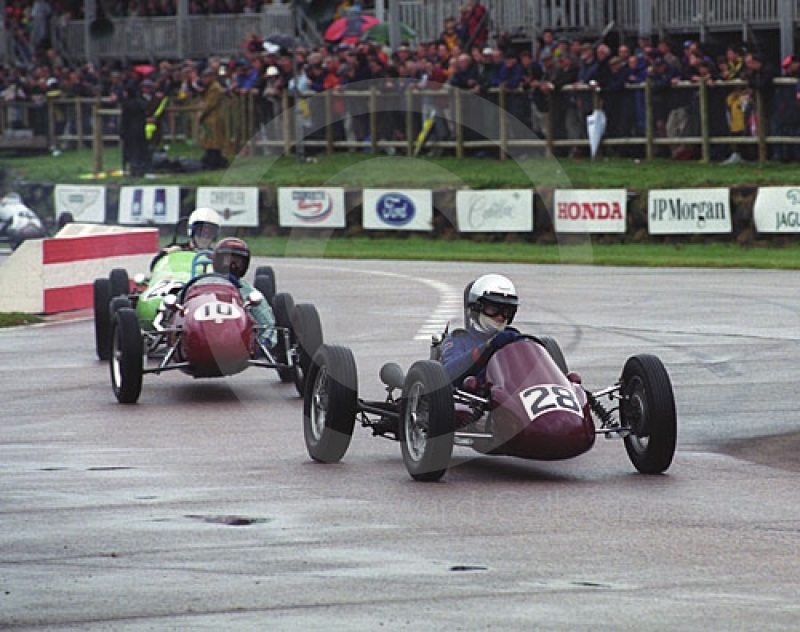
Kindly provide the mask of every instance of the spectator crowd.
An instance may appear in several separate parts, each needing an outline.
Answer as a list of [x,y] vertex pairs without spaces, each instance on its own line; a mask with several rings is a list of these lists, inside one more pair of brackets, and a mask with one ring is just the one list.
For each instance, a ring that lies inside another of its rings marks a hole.
[[[5,102],[42,102],[54,96],[102,98],[127,109],[127,120],[152,127],[147,145],[157,144],[164,122],[154,115],[165,98],[174,105],[203,99],[212,83],[219,86],[224,97],[249,96],[255,99],[257,124],[265,135],[280,135],[274,124],[287,90],[313,94],[333,90],[334,140],[369,140],[371,132],[366,101],[348,98],[348,92],[363,90],[365,85],[379,85],[381,102],[378,132],[381,140],[407,141],[406,90],[455,88],[498,105],[497,87],[507,89],[502,105],[518,122],[515,130],[572,141],[587,138],[586,116],[600,103],[607,116],[605,138],[643,137],[646,119],[644,91],[629,88],[649,80],[655,136],[674,138],[697,135],[702,114],[706,113],[711,136],[745,137],[757,134],[756,97],[762,102],[769,135],[800,136],[800,95],[794,82],[773,82],[777,77],[800,78],[800,59],[791,56],[779,62],[734,43],[713,55],[696,40],[677,42],[644,38],[612,46],[605,42],[563,36],[546,28],[535,46],[517,47],[508,34],[500,34],[490,43],[486,8],[477,1],[467,2],[457,15],[446,19],[435,41],[402,44],[394,50],[374,41],[346,44],[335,42],[286,49],[251,33],[243,40],[241,54],[233,59],[165,60],[144,72],[141,66],[110,64],[68,67],[47,39],[36,35],[37,5],[47,5],[51,13],[69,11],[69,0],[35,0],[31,6],[15,0],[8,3],[6,24],[26,30],[36,52],[31,66],[0,68],[0,94]],[[449,96],[423,96],[412,112],[415,135],[429,115],[436,118],[436,138],[445,139],[455,135]],[[108,4],[110,13],[121,9],[143,15],[174,11],[175,0],[119,0]],[[260,0],[193,0],[191,12],[259,10]],[[311,138],[324,136],[323,100],[306,99],[303,111]],[[754,157],[751,145],[733,143],[714,145],[712,158],[733,162]],[[497,138],[497,116],[464,125],[464,139]],[[773,145],[771,160],[800,160],[800,145]],[[697,158],[697,148],[687,144],[662,150],[676,159]],[[607,147],[606,152],[635,157],[644,151],[638,146]],[[698,90],[677,87],[704,84],[709,90],[704,113]],[[562,151],[578,157],[586,150],[575,145]],[[74,123],[67,115],[57,122],[61,129]],[[719,84],[734,79],[742,80],[742,85]]]

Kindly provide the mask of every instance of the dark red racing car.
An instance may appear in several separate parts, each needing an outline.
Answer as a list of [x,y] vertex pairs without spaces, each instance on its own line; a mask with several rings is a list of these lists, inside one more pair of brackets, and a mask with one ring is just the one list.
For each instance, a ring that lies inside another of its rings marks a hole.
[[304,400],[304,433],[308,454],[315,460],[327,463],[341,461],[350,443],[356,421],[376,435],[399,441],[407,470],[415,480],[436,481],[446,473],[454,446],[465,446],[483,454],[509,456],[547,461],[573,458],[591,449],[598,434],[623,440],[630,459],[637,470],[650,475],[668,470],[675,452],[677,428],[675,402],[670,379],[661,361],[655,355],[634,355],[628,359],[618,380],[608,388],[592,392],[584,388],[578,375],[569,371],[559,345],[550,337],[522,336],[489,356],[483,380],[468,376],[460,386],[454,386],[440,361],[440,338],[434,338],[429,359],[415,362],[405,375],[398,365],[390,362],[382,367],[380,376],[388,391],[383,401],[368,401],[358,398],[356,364],[352,353],[347,347],[324,345],[317,350],[309,371]]
[[[111,333],[110,371],[113,390],[120,403],[136,403],[140,395],[144,375],[179,370],[196,378],[209,378],[234,375],[251,366],[276,369],[283,382],[293,381],[299,394],[303,393],[306,374],[313,355],[323,342],[321,323],[316,308],[310,304],[302,303],[295,305],[290,294],[276,293],[270,300],[276,321],[277,345],[270,349],[261,342],[262,327],[249,312],[249,308],[268,300],[258,288],[243,300],[239,289],[227,275],[212,273],[197,276],[186,283],[177,294],[165,296],[147,336],[158,336],[158,345],[147,344],[136,311],[130,306],[117,306],[113,313]],[[163,352],[154,357],[147,350],[154,346],[163,348]]]

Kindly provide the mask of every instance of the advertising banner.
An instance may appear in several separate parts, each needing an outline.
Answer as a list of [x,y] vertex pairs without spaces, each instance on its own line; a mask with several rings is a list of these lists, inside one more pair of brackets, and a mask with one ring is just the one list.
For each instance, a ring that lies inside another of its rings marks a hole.
[[460,232],[529,232],[533,230],[533,191],[525,189],[521,190],[508,190],[456,191],[456,208],[458,228]]
[[223,226],[238,227],[259,227],[258,204],[259,192],[257,187],[198,187],[196,195],[196,207],[209,207],[219,212],[223,220]]
[[650,190],[648,196],[648,225],[650,234],[711,234],[732,232],[729,188],[715,188],[714,189]]
[[106,219],[106,187],[102,185],[65,185],[59,184],[54,187],[54,199],[55,217],[57,218],[63,213],[70,213],[76,223],[93,223],[104,224]]
[[432,199],[432,190],[407,190],[401,191],[390,189],[363,189],[363,225],[364,229],[387,230],[403,230],[430,231],[432,227],[433,208]]
[[760,233],[800,233],[800,187],[759,187],[753,210],[755,228]]
[[589,190],[568,189],[554,191],[554,203],[555,209],[554,226],[556,233],[626,233],[626,214],[627,191],[623,189],[605,189]]
[[119,224],[163,224],[174,225],[180,217],[180,186],[125,186],[120,188],[120,194],[118,220]]
[[346,227],[345,208],[344,188],[294,188],[280,187],[278,193],[279,215],[279,222],[281,227],[336,228],[342,228]]

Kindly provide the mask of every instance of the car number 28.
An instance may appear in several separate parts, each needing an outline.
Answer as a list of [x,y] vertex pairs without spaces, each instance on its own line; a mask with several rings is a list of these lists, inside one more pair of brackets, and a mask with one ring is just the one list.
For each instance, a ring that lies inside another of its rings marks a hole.
[[581,414],[581,407],[572,389],[559,385],[540,385],[523,390],[519,395],[530,419],[533,420],[546,413],[558,410],[568,411],[577,414]]

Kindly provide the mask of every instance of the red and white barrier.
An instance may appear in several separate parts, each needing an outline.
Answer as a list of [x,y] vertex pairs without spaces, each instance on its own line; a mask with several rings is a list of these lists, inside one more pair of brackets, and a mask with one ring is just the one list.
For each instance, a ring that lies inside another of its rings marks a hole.
[[68,224],[54,238],[24,241],[0,267],[0,311],[47,314],[90,308],[93,304],[93,283],[96,278],[107,277],[112,268],[124,268],[132,275],[138,272],[146,272],[150,261],[159,248],[159,232],[154,228],[142,229],[91,224]]

